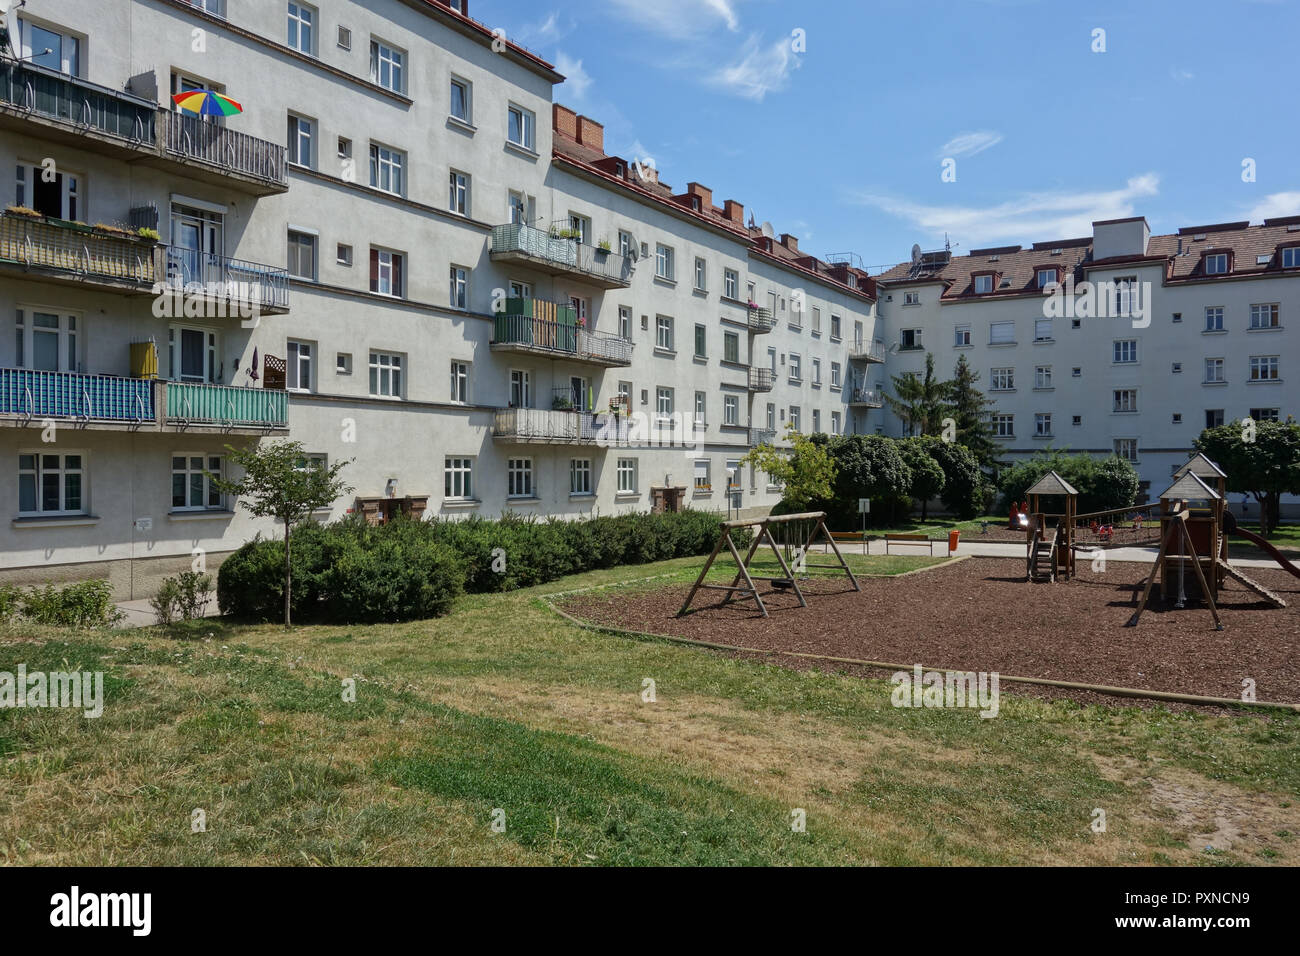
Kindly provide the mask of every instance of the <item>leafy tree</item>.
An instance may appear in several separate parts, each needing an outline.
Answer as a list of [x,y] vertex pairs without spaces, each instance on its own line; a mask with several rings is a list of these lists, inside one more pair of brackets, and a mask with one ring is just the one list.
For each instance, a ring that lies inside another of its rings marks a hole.
[[942,426],[942,420],[948,412],[951,383],[938,380],[935,374],[933,353],[927,352],[924,376],[919,377],[913,372],[891,376],[895,395],[884,395],[885,401],[893,412],[902,420],[908,436],[938,434]]
[[1300,494],[1300,424],[1289,418],[1286,422],[1252,422],[1253,428],[1242,423],[1232,423],[1205,430],[1195,441],[1195,448],[1217,463],[1227,474],[1226,485],[1227,491],[1252,495],[1261,505],[1260,531],[1268,537],[1278,525],[1280,513],[1280,498],[1282,494]]
[[851,527],[857,518],[857,502],[860,497],[872,500],[872,519],[877,522],[890,520],[909,506],[912,477],[895,441],[885,436],[852,434],[836,436],[815,435],[813,441],[824,443],[837,468],[832,497],[826,508],[837,527]]
[[897,442],[899,451],[910,472],[911,480],[908,491],[911,498],[921,502],[921,518],[924,522],[928,517],[928,502],[944,489],[946,478],[944,471],[940,464],[930,453],[928,445],[935,439],[919,438],[910,438]]
[[923,441],[929,455],[940,465],[945,477],[941,498],[945,506],[959,519],[970,519],[985,512],[989,487],[973,451],[967,447],[956,442],[949,442],[926,437]]
[[284,576],[284,623],[287,628],[291,622],[291,529],[293,524],[309,516],[313,510],[331,506],[336,499],[352,490],[338,479],[338,475],[351,459],[327,467],[310,465],[301,442],[285,441],[238,449],[227,444],[228,460],[244,472],[238,480],[226,479],[210,474],[209,478],[222,493],[239,497],[239,505],[258,517],[271,517],[283,522],[285,533]]
[[1078,511],[1082,513],[1127,508],[1135,503],[1139,477],[1130,463],[1115,456],[1101,460],[1085,453],[1067,454],[1059,449],[1037,454],[1030,458],[1018,461],[1001,473],[999,484],[1002,495],[1001,509],[1007,510],[1012,503],[1026,500],[1028,489],[1050,470],[1054,470],[1079,492]]
[[791,422],[787,427],[787,437],[793,446],[793,450],[778,449],[768,444],[759,445],[741,459],[741,464],[755,465],[777,482],[783,485],[783,503],[794,511],[806,510],[813,502],[824,501],[832,496],[837,467],[825,446],[798,432]]
[[990,410],[996,404],[975,386],[980,378],[962,354],[955,367],[953,379],[950,384],[949,400],[956,429],[956,441],[972,452],[981,468],[990,470],[999,465],[995,458],[1000,448],[994,440],[990,419]]

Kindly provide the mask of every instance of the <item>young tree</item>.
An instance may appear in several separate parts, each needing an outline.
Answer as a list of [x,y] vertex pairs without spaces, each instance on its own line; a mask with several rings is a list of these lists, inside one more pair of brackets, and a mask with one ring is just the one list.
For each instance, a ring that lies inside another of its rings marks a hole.
[[938,434],[942,426],[942,421],[949,408],[951,383],[938,380],[935,374],[933,354],[927,352],[924,376],[918,377],[913,371],[891,377],[895,394],[883,396],[891,410],[902,420],[909,436]]
[[961,355],[958,360],[950,386],[949,402],[956,429],[956,441],[971,451],[982,469],[991,470],[998,465],[996,458],[999,447],[993,439],[990,418],[990,409],[996,404],[975,386],[981,377],[967,362],[966,355]]
[[793,450],[778,449],[771,445],[763,444],[754,448],[741,460],[741,464],[755,465],[783,486],[783,501],[796,511],[804,510],[813,502],[826,500],[832,496],[836,473],[836,466],[825,446],[798,432],[791,422],[787,427],[787,438],[793,445]]
[[237,481],[209,475],[215,486],[224,494],[238,496],[240,506],[259,517],[271,517],[283,522],[285,533],[284,599],[284,623],[287,628],[291,622],[290,603],[292,582],[290,541],[292,525],[310,515],[312,511],[332,505],[336,499],[353,490],[338,479],[338,475],[351,459],[327,467],[311,465],[300,442],[285,441],[239,449],[227,444],[228,460],[244,472]]
[[1263,535],[1268,537],[1275,529],[1279,520],[1281,494],[1300,494],[1300,424],[1289,419],[1285,422],[1234,422],[1203,431],[1194,443],[1197,450],[1203,453],[1227,473],[1226,487],[1229,492],[1249,494],[1261,504],[1260,528]]

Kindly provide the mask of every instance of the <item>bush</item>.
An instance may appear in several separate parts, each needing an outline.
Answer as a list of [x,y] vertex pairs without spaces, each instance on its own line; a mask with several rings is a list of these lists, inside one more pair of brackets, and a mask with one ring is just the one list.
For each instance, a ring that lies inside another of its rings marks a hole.
[[966,520],[988,512],[991,490],[974,453],[968,448],[956,442],[945,442],[931,437],[925,440],[927,451],[943,470],[945,482],[940,498],[946,508],[958,519]]
[[855,528],[861,520],[858,513],[858,498],[871,498],[871,514],[869,519],[872,523],[891,522],[910,511],[912,475],[895,441],[885,436],[853,434],[830,437],[827,441],[828,450],[837,466],[834,498],[829,502],[816,504],[815,509],[828,511],[830,528]]
[[17,615],[20,607],[22,592],[20,588],[9,585],[0,585],[0,623],[7,622]]
[[21,594],[19,600],[23,616],[34,623],[54,626],[84,628],[107,628],[117,624],[125,617],[114,605],[111,588],[108,582],[98,580],[71,584],[59,589],[52,585],[27,591]]
[[155,613],[156,621],[159,625],[170,625],[178,617],[185,622],[203,617],[209,600],[208,593],[212,588],[212,576],[187,570],[176,577],[165,578],[155,598],[150,599],[150,604]]
[[[1001,510],[1008,511],[1012,502],[1025,502],[1027,489],[1050,470],[1055,470],[1080,493],[1077,506],[1079,514],[1129,507],[1135,503],[1139,485],[1137,474],[1130,463],[1116,457],[1098,459],[1084,453],[1070,455],[1056,452],[1039,454],[1016,463],[1002,473],[999,482]],[[1048,510],[1063,510],[1063,505],[1049,502],[1043,506]]]

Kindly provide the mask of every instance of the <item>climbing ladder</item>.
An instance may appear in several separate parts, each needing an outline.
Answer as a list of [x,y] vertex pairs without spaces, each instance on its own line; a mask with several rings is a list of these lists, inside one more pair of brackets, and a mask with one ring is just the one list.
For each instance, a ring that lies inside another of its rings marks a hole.
[[1220,560],[1218,566],[1225,574],[1261,596],[1276,607],[1283,608],[1287,606],[1286,602],[1278,595],[1249,577],[1238,568],[1230,565]]
[[1050,543],[1039,529],[1031,542],[1027,565],[1027,577],[1030,582],[1056,582],[1056,569],[1055,554],[1060,543],[1061,527],[1057,525]]

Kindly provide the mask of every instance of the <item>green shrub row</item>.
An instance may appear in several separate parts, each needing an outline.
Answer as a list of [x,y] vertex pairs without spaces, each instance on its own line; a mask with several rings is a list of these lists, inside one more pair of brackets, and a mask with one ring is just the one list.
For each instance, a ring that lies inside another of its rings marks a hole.
[[57,587],[53,585],[31,589],[12,586],[0,586],[0,623],[19,617],[34,624],[80,628],[105,628],[119,624],[124,615],[117,609],[113,601],[111,586],[106,581],[94,580]]

